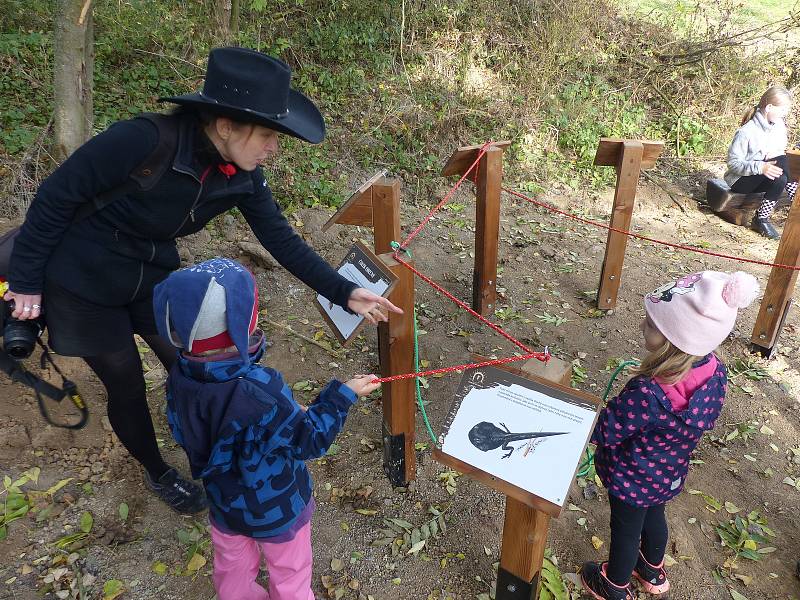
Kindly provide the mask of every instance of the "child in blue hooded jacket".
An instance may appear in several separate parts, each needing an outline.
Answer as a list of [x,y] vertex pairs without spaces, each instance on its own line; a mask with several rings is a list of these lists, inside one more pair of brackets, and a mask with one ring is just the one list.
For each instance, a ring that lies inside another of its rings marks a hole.
[[738,309],[748,306],[759,292],[755,277],[742,272],[730,274],[710,271],[688,275],[662,286],[645,297],[645,318],[641,326],[647,354],[636,374],[600,413],[591,441],[597,444],[595,459],[597,473],[607,490],[611,507],[611,541],[608,562],[586,562],[582,568],[582,585],[591,597],[600,600],[634,600],[629,581],[633,574],[647,593],[666,594],[670,586],[664,567],[668,533],[664,510],[666,502],[680,493],[685,483],[690,457],[705,431],[712,428],[722,409],[727,387],[726,368],[713,352],[733,329]]
[[[258,364],[265,351],[264,333],[257,329],[258,295],[254,277],[241,265],[229,259],[216,258],[172,273],[154,289],[154,310],[160,334],[182,350],[167,382],[168,421],[176,441],[186,450],[194,478],[202,478],[209,502],[212,541],[214,548],[214,583],[219,600],[312,600],[310,523],[314,509],[311,478],[304,461],[324,455],[343,426],[348,411],[358,398],[378,388],[374,375],[361,375],[343,384],[333,379],[307,409],[297,404],[279,372]],[[256,582],[263,553],[269,572],[269,593]]]

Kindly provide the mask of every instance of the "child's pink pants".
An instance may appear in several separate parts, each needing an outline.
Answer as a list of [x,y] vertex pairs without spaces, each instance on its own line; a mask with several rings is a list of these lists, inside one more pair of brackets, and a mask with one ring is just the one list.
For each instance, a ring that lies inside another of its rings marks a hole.
[[[312,554],[309,522],[298,531],[293,540],[281,543],[273,543],[256,540],[247,536],[226,534],[211,524],[211,536],[214,548],[213,581],[219,600],[315,600],[311,588]],[[265,558],[269,575],[269,592],[256,582],[263,554]]]

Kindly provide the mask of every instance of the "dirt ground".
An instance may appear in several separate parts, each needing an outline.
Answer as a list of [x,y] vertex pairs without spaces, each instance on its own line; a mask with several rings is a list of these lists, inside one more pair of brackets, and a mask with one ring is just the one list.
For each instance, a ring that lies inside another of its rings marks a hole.
[[[107,428],[102,389],[77,359],[61,359],[91,405],[92,419],[85,429],[75,432],[47,428],[28,389],[0,380],[0,472],[15,478],[32,466],[42,469],[37,483],[27,483],[22,490],[44,490],[66,478],[71,480],[51,497],[38,496],[38,511],[10,524],[7,540],[0,542],[0,598],[30,599],[80,596],[54,592],[82,584],[92,591],[85,597],[113,597],[117,579],[125,599],[213,599],[205,516],[179,517],[145,491],[140,470]],[[790,312],[780,342],[780,353],[768,363],[752,356],[747,349],[759,303],[742,312],[735,331],[718,353],[730,367],[739,359],[747,366],[733,380],[722,417],[697,449],[684,493],[668,504],[671,599],[800,599],[800,583],[794,575],[800,541],[800,492],[791,482],[800,475],[798,429],[798,311]],[[485,598],[495,583],[504,508],[503,496],[463,476],[451,475],[430,457],[432,444],[418,418],[418,478],[408,489],[392,489],[382,472],[380,398],[358,402],[329,456],[311,463],[318,509],[313,521],[314,587],[318,597],[393,599]],[[611,374],[610,362],[641,356],[642,295],[678,274],[705,269],[734,270],[732,262],[632,241],[628,245],[618,305],[611,314],[596,313],[592,302],[605,247],[606,232],[576,223],[503,195],[499,282],[502,300],[497,321],[524,342],[540,349],[546,343],[559,358],[575,363],[575,386],[601,396]],[[285,272],[254,261],[265,313],[261,323],[273,344],[265,360],[284,374],[303,402],[330,379],[377,369],[376,336],[369,328],[344,351],[336,348],[306,289]],[[667,184],[657,174],[641,181],[633,223],[636,232],[752,258],[772,260],[778,245],[747,229],[722,222],[697,203],[706,173]],[[471,298],[474,197],[470,189],[458,195],[411,245],[417,266],[462,299]],[[467,362],[471,352],[508,356],[515,348],[418,280],[421,358],[433,367]],[[551,522],[549,545],[567,579],[586,560],[601,560],[607,556],[609,507],[603,489],[594,497],[576,484],[562,517]],[[713,528],[733,517],[760,510],[774,534],[758,562],[733,556]],[[329,212],[309,209],[290,217],[297,227],[330,262],[338,262],[352,239],[372,240],[368,230],[338,226],[320,233]],[[183,258],[197,260],[220,254],[239,257],[238,241],[255,239],[245,226],[226,216],[183,245]],[[372,543],[386,535],[384,519],[399,518],[418,528],[432,519],[431,507],[445,515],[446,527],[418,553],[392,555],[387,546]],[[163,373],[152,353],[144,353],[152,412],[165,456],[186,472],[186,460],[172,440],[164,418]],[[544,200],[607,221],[613,190],[597,195],[556,186],[541,196]],[[430,378],[423,392],[433,427],[438,434],[459,376]],[[59,549],[54,542],[80,530],[81,514],[93,514],[92,531],[75,547]],[[405,228],[417,224],[431,200],[406,198],[403,214]],[[766,285],[767,267],[739,264]],[[278,325],[287,325],[330,350],[294,335]],[[545,314],[567,318],[563,323],[544,322]],[[689,490],[700,490],[724,508]],[[188,560],[194,543],[200,556]],[[595,550],[593,536],[604,544]]]

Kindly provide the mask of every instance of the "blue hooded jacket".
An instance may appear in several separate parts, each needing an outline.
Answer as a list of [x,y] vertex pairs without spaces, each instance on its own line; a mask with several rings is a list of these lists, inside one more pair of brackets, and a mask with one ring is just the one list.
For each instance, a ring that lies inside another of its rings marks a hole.
[[[169,374],[167,385],[167,416],[174,438],[187,452],[193,477],[202,479],[208,496],[212,521],[224,531],[259,538],[291,539],[298,528],[310,519],[313,506],[311,477],[304,461],[323,456],[343,426],[350,407],[357,401],[356,393],[339,381],[331,381],[305,412],[296,401],[279,372],[258,364],[266,349],[263,333],[258,330],[248,339],[255,289],[251,275],[236,262],[217,258],[174,273],[156,287],[154,295],[155,318],[162,335],[176,344],[190,343],[210,320],[227,331],[237,350],[203,357],[181,354]],[[212,286],[224,288],[224,299],[209,300]],[[224,322],[220,326],[219,317],[224,311]]]
[[168,421],[174,437],[187,453],[194,478],[202,478],[209,500],[211,516],[215,524],[226,531],[256,538],[276,537],[289,531],[312,500],[312,481],[304,461],[324,455],[343,425],[350,407],[358,400],[355,393],[339,381],[331,381],[322,391],[315,402],[304,412],[293,398],[291,391],[277,371],[257,364],[264,352],[265,341],[261,333],[248,364],[243,364],[238,353],[228,354],[227,360],[203,361],[182,355],[171,371],[167,383]]

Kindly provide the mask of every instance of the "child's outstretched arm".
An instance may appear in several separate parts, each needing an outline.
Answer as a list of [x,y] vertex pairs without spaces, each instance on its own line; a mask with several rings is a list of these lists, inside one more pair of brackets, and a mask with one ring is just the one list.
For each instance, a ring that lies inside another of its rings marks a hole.
[[601,411],[590,441],[600,446],[613,446],[618,444],[647,428],[652,418],[650,414],[650,400],[647,385],[656,385],[636,377],[628,382],[619,395],[611,399]]
[[380,383],[371,383],[377,376],[371,375],[358,375],[344,384],[336,380],[330,382],[321,392],[315,401],[300,416],[293,435],[292,451],[296,458],[303,460],[317,458],[325,454],[343,426],[349,409],[357,400],[359,396],[366,395],[380,387]]

